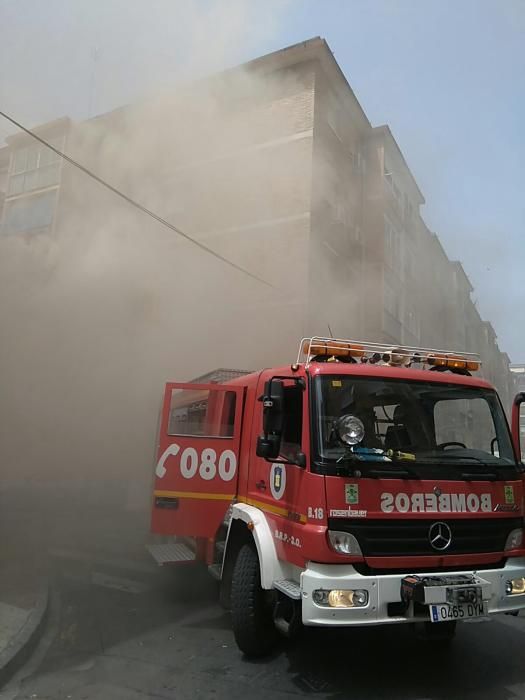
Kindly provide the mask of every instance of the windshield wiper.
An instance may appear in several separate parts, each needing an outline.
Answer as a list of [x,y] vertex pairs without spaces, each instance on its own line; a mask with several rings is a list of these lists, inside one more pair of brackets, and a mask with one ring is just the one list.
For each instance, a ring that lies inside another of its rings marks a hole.
[[461,477],[467,481],[494,481],[498,480],[498,475],[493,472],[484,472],[480,473],[470,472],[462,472]]
[[379,448],[358,448],[360,451],[350,448],[337,461],[337,466],[346,462],[346,467],[354,466],[354,473],[357,468],[357,464],[365,466],[365,476],[375,478],[414,478],[419,479],[419,476],[412,470],[403,466],[403,468],[377,467],[371,465],[390,463],[388,464],[398,463],[401,461],[415,461],[415,455],[398,451],[388,450],[386,451]]
[[349,460],[344,464],[338,463],[336,466],[336,473],[341,476],[351,476],[357,478],[362,475],[365,478],[395,478],[404,479],[408,478],[421,479],[414,471],[403,468],[377,467],[371,462],[361,462],[357,460]]
[[[363,476],[373,478],[411,478],[418,479],[420,478],[416,472],[404,466],[401,468],[396,464],[390,459],[362,460],[353,453],[348,453],[345,460],[345,455],[336,461],[336,470],[342,475],[349,475],[356,476],[356,471],[363,472]],[[378,466],[384,464],[384,467]],[[385,466],[388,464],[393,466]]]
[[484,464],[483,460],[477,457],[466,455],[450,455],[441,454],[432,456],[432,460],[435,461],[449,460],[459,462],[463,460],[474,461],[480,464]]
[[436,462],[444,460],[448,460],[456,462],[457,466],[461,468],[461,462],[469,461],[473,461],[480,465],[481,470],[485,469],[488,471],[477,471],[479,472],[463,471],[460,476],[467,481],[484,480],[491,481],[498,480],[498,475],[493,470],[494,465],[489,465],[480,458],[469,455],[465,455],[461,456],[457,455],[440,455],[436,457]]
[[376,448],[349,448],[335,461],[338,464],[344,461],[349,461],[363,463],[367,462],[378,463],[390,462],[392,461],[389,456],[387,456],[384,450]]
[[381,478],[410,478],[419,479],[420,477],[413,471],[405,468],[401,469],[391,469],[387,468],[383,469],[372,467],[366,471],[366,476]]

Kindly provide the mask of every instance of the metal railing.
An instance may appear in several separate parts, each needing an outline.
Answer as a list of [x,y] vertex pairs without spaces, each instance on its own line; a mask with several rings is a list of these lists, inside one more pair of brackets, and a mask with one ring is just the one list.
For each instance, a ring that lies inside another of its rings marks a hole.
[[[349,353],[353,350],[360,353],[364,356],[378,354],[382,356],[386,354],[393,354],[411,361],[417,358],[419,362],[424,362],[430,356],[442,356],[456,358],[471,362],[476,362],[481,365],[480,356],[475,353],[460,351],[380,343],[357,340],[325,337],[321,336],[305,337],[300,342],[297,358],[297,364],[305,363],[307,365],[311,362],[311,358],[319,354],[330,355],[332,350],[334,355],[340,354],[342,350],[348,349]],[[322,348],[322,354],[316,351]]]
[[198,384],[215,383],[225,383],[238,377],[252,373],[252,370],[243,370],[220,368],[190,380],[190,383]]

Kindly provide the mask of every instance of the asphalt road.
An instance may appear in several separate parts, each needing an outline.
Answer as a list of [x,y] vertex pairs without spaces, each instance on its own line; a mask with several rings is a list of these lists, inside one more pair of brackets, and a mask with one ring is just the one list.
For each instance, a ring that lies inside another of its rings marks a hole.
[[463,624],[451,649],[445,652],[435,652],[416,640],[408,627],[377,628],[333,631],[307,629],[294,643],[285,643],[271,658],[256,662],[245,661],[235,645],[228,616],[218,605],[216,584],[204,572],[149,569],[145,563],[130,562],[112,563],[85,558],[76,560],[63,551],[55,559],[53,601],[46,635],[26,668],[0,694],[0,700],[44,699],[134,700],[156,698],[235,700],[241,698],[269,700],[300,697],[362,700],[370,698],[436,699],[469,698],[525,699],[525,617],[504,617],[489,623]]

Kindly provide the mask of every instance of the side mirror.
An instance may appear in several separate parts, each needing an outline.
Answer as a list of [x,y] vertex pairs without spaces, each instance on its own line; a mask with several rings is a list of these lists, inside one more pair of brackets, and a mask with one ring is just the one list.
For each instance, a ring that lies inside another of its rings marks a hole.
[[302,452],[298,452],[295,459],[294,463],[298,466],[302,468],[306,468],[306,455]]
[[265,435],[273,434],[281,436],[283,428],[284,412],[284,391],[283,382],[277,379],[273,379],[265,383],[264,397],[262,397],[263,405],[263,430]]
[[282,381],[278,379],[271,379],[265,383],[264,394],[259,400],[263,402],[263,429],[264,435],[258,437],[257,441],[256,452],[257,456],[267,459],[277,459],[280,453],[281,441],[284,419],[284,389]]
[[256,453],[257,456],[267,459],[277,459],[280,451],[280,436],[274,435],[270,435],[266,436],[260,436],[257,438]]
[[512,435],[516,453],[518,460],[522,457],[520,441],[520,420],[521,406],[525,401],[525,392],[518,393],[514,400],[512,410]]

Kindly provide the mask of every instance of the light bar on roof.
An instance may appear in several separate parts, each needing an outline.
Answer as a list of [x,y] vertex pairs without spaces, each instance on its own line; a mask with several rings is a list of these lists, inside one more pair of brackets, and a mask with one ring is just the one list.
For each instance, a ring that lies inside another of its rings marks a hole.
[[308,366],[314,358],[318,357],[343,361],[356,361],[403,367],[407,367],[415,363],[426,365],[437,369],[441,368],[459,371],[476,371],[480,368],[481,363],[478,355],[473,353],[450,351],[408,346],[395,346],[384,344],[315,336],[310,338],[303,338],[300,344],[297,359],[297,364],[303,362]]
[[428,356],[426,361],[430,366],[445,367],[451,369],[457,369],[471,371],[475,371],[479,370],[481,363],[479,360],[468,359],[457,354],[433,354]]
[[364,349],[362,345],[348,341],[333,341],[327,342],[322,339],[313,339],[305,339],[303,346],[303,353],[316,356],[331,356],[361,358],[364,354]]

